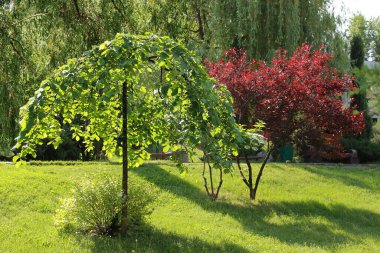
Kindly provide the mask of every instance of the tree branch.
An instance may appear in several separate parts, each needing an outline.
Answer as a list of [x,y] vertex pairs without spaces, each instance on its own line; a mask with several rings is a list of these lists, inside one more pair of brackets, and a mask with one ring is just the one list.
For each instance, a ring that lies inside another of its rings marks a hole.
[[81,19],[82,15],[81,15],[79,7],[78,2],[77,0],[73,0],[73,3],[77,13],[78,18]]
[[27,62],[26,61],[22,53],[18,50],[13,41],[17,42],[20,46],[21,47],[22,47],[20,42],[17,41],[17,40],[10,37],[9,36],[10,41],[9,42],[12,48],[16,53],[21,58],[23,62]]
[[248,179],[249,187],[252,188],[252,168],[248,158],[246,154],[245,157],[245,158],[248,168],[249,175]]
[[249,184],[246,178],[243,173],[240,163],[240,160],[238,156],[237,157],[237,163],[239,170],[241,176],[244,183],[249,187]]
[[212,197],[214,197],[214,188],[213,183],[212,172],[212,168],[209,162],[209,159],[207,162],[209,169],[210,182]]
[[210,195],[210,194],[207,184],[207,180],[205,176],[206,166],[206,155],[204,152],[203,162],[203,166],[204,164],[203,169],[202,175],[204,182],[204,186],[209,197]]
[[[124,19],[125,19],[125,15],[124,11],[121,11],[123,10],[119,8],[116,4],[114,0],[111,0],[112,3],[115,8],[123,18]],[[124,5],[123,8],[124,10]]]
[[253,190],[253,193],[251,197],[253,199],[257,198],[256,197],[256,195],[260,180],[264,169],[266,164],[269,159],[270,156],[274,149],[274,147],[272,147],[268,152],[262,164],[256,179],[255,186]]
[[18,20],[11,24],[13,25],[11,26],[16,25],[25,21],[35,18],[42,16],[46,16],[48,14],[44,13],[36,13],[38,14],[31,15],[26,17],[26,18],[19,20]]
[[214,197],[214,199],[215,201],[218,197],[219,192],[223,182],[223,174],[222,169],[219,169],[220,175],[220,179],[218,187],[216,193]]

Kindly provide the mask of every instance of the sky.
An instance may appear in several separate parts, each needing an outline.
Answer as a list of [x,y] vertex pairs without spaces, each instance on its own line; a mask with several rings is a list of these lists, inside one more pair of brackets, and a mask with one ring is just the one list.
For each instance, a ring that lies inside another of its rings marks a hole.
[[[380,0],[332,0],[336,12],[342,14],[347,18],[358,12],[362,13],[366,18],[367,19],[371,18],[372,17],[380,17]],[[342,4],[344,5],[347,10],[343,13],[341,9]]]

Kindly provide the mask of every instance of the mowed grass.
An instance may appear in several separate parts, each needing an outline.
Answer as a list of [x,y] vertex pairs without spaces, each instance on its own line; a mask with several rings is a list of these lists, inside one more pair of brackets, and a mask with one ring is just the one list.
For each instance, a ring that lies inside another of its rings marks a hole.
[[258,193],[258,201],[253,202],[248,199],[248,192],[237,171],[230,175],[225,175],[219,201],[211,202],[206,195],[201,175],[202,165],[189,165],[187,173],[181,174],[175,166],[169,163],[155,163],[151,162],[131,171],[131,179],[155,189],[156,201],[152,203],[153,211],[144,225],[132,228],[126,237],[100,237],[77,234],[61,234],[54,226],[54,214],[59,205],[59,199],[67,196],[74,185],[88,177],[100,173],[121,175],[121,165],[104,163],[85,163],[28,165],[16,169],[13,165],[0,164],[0,252],[240,252],[380,252],[380,168],[322,167],[288,164],[269,164],[264,173]]

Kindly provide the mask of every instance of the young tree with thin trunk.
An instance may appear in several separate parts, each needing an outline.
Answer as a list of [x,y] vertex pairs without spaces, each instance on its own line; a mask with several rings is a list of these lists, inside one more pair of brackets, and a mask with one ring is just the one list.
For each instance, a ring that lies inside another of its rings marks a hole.
[[[234,98],[234,103],[238,122],[245,124],[248,130],[259,120],[265,123],[263,134],[273,145],[267,149],[267,156],[260,169],[257,177],[256,186],[252,187],[252,180],[248,179],[248,186],[252,189],[257,188],[263,170],[271,152],[283,145],[294,143],[304,146],[309,144],[318,147],[326,145],[326,134],[338,138],[345,134],[357,134],[363,130],[363,113],[356,112],[352,109],[344,107],[341,97],[344,92],[355,89],[352,83],[352,77],[347,75],[340,75],[335,68],[330,67],[331,55],[325,53],[321,50],[311,50],[309,46],[305,44],[301,47],[296,49],[289,58],[286,51],[279,51],[269,64],[262,61],[249,60],[245,51],[232,49],[225,52],[225,57],[218,62],[206,62],[206,66],[211,76],[227,87]],[[256,189],[251,195],[252,200],[256,197]],[[251,166],[248,159],[246,160],[251,175]],[[335,149],[341,149],[337,145]]]
[[[199,146],[208,154],[209,162],[214,164],[216,168],[227,168],[231,166],[230,153],[236,150],[236,140],[240,132],[233,116],[232,98],[224,87],[215,88],[214,81],[207,74],[202,65],[195,55],[179,44],[166,37],[159,37],[151,35],[133,36],[118,34],[112,41],[108,41],[85,53],[81,58],[69,60],[67,64],[56,70],[49,78],[42,82],[35,94],[21,110],[21,130],[16,147],[20,149],[20,154],[13,159],[19,164],[30,155],[35,156],[35,147],[47,138],[56,148],[62,141],[61,135],[63,125],[69,125],[73,139],[83,138],[87,150],[92,150],[94,141],[102,139],[104,150],[109,157],[115,154],[122,154],[123,162],[122,190],[124,198],[128,199],[128,169],[141,165],[150,156],[146,149],[153,142],[161,143],[165,149],[179,150],[186,149],[190,151]],[[122,213],[121,230],[126,231],[128,224],[128,207],[125,203]],[[85,128],[73,120],[79,118],[88,122]],[[122,148],[116,144],[121,134]]]

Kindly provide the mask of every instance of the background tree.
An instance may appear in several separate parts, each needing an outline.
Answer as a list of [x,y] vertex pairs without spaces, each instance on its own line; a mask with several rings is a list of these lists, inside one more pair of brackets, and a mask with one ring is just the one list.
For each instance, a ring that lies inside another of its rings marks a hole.
[[[248,60],[246,52],[233,49],[226,52],[225,57],[218,62],[206,62],[210,75],[227,86],[235,100],[235,109],[238,117],[238,121],[243,122],[250,128],[259,120],[265,123],[263,134],[271,141],[272,145],[268,150],[268,157],[274,149],[286,144],[295,143],[303,147],[309,144],[320,148],[326,145],[326,133],[338,140],[345,133],[355,134],[361,132],[363,127],[363,113],[354,114],[352,109],[343,107],[342,94],[348,90],[354,89],[351,77],[347,75],[339,75],[336,69],[329,66],[332,56],[319,50],[312,51],[310,46],[304,44],[301,48],[297,48],[291,56],[287,58],[287,51],[278,51],[275,58],[268,64],[262,61]],[[260,180],[266,161],[265,159],[258,175],[258,180]],[[255,199],[256,189],[250,198]]]
[[362,14],[355,14],[350,20],[348,31],[348,38],[352,41],[354,37],[359,37],[363,39],[364,48],[365,60],[374,60],[379,61],[380,51],[380,17],[370,19],[366,19]]
[[378,109],[376,110],[380,110],[380,96],[376,96],[376,94],[379,94],[380,90],[380,64],[378,63],[373,66],[373,68],[363,67],[360,72],[361,76],[365,77],[366,88],[371,90],[375,96],[374,101],[378,105],[374,107]]
[[119,31],[134,31],[138,29],[135,20],[137,14],[131,2],[115,0],[94,1],[48,1],[44,0],[32,1],[10,1],[2,1],[0,9],[0,43],[2,50],[0,56],[0,100],[2,104],[0,111],[0,147],[5,149],[12,145],[19,129],[16,123],[19,109],[33,93],[36,88],[35,84],[39,82],[56,67],[64,63],[67,58],[79,56],[84,51],[93,45],[112,37]]
[[[357,138],[363,138],[369,141],[372,135],[372,120],[368,110],[368,102],[366,90],[361,82],[360,78],[360,74],[356,76],[355,84],[358,88],[357,93],[353,96],[353,100],[351,106],[362,112],[363,112],[365,121],[365,128],[362,134]],[[364,62],[364,47],[362,38],[358,35],[356,35],[352,38],[351,43],[350,54],[351,64],[352,68],[357,68],[359,71],[362,67]]]
[[[17,1],[1,1],[0,14],[0,43],[2,50],[0,57],[0,100],[3,104],[0,108],[0,149],[7,150],[13,143],[19,129],[16,122],[20,106],[26,103],[28,97],[32,96],[36,88],[35,84],[41,82],[45,76],[58,66],[64,63],[67,58],[79,56],[82,52],[103,41],[115,36],[117,32],[142,33],[149,31],[155,31],[162,34],[171,34],[177,39],[183,40],[187,43],[192,35],[197,36],[192,30],[197,30],[195,13],[202,6],[200,1],[196,1],[191,6],[180,0],[176,5],[173,1],[159,1],[108,0],[94,1],[87,0],[81,1],[48,1],[44,0],[30,1],[21,0]],[[170,10],[169,14],[173,16],[168,19],[161,10]]]
[[380,62],[380,17],[376,17],[378,18],[373,18],[369,20],[368,24],[368,28],[369,46],[369,54],[372,59],[378,62]]
[[[351,40],[351,44],[350,53],[352,70],[355,76],[355,83],[359,88],[355,93],[351,105],[364,113],[365,125],[364,131],[359,135],[354,137],[350,136],[344,138],[340,141],[346,150],[353,149],[357,151],[361,162],[367,162],[377,160],[380,154],[380,147],[376,140],[373,139],[374,135],[374,126],[371,114],[376,113],[375,107],[373,107],[370,113],[369,106],[369,97],[376,97],[377,91],[376,87],[377,85],[372,78],[372,66],[376,66],[376,63],[371,61],[376,60],[376,55],[377,53],[375,44],[379,37],[379,34],[376,30],[376,23],[379,19],[373,19],[367,20],[362,14],[356,14],[351,19],[349,30],[349,37]],[[362,63],[366,60],[366,64]]]
[[351,65],[352,67],[361,68],[364,62],[364,58],[365,56],[363,40],[359,35],[354,35],[351,41],[350,54]]
[[314,1],[288,1],[280,0],[272,1],[262,0],[258,1],[236,0],[232,1],[220,0],[207,1],[203,0],[187,1],[166,0],[162,1],[118,0],[108,0],[92,1],[88,0],[54,1],[41,0],[31,1],[22,0],[18,1],[6,0],[1,2],[0,15],[0,42],[2,50],[0,58],[0,100],[5,106],[0,107],[1,147],[8,150],[18,132],[17,123],[18,108],[26,102],[36,88],[35,84],[40,82],[49,73],[69,57],[76,57],[93,45],[113,37],[118,32],[137,33],[152,32],[163,35],[169,35],[180,41],[204,58],[218,59],[223,51],[233,46],[247,50],[250,56],[259,59],[270,59],[277,48],[284,48],[291,52],[303,42],[309,42],[316,49],[323,42],[328,52],[334,52],[334,64],[342,72],[347,71],[349,63],[341,36],[335,30],[339,20],[330,13],[328,0]]
[[215,58],[217,58],[226,50],[233,47],[243,49],[248,52],[248,56],[256,59],[269,60],[275,55],[275,51],[281,48],[285,49],[290,53],[303,43],[308,43],[315,49],[319,48],[322,44],[326,45],[325,51],[334,52],[334,56],[333,63],[343,72],[347,70],[349,66],[348,59],[345,49],[345,45],[342,37],[337,31],[337,26],[340,22],[339,18],[334,16],[329,10],[330,1],[326,0],[316,1],[309,1],[305,0],[297,1],[291,1],[277,0],[273,1],[263,0],[254,1],[242,0],[216,0],[210,2],[210,19],[209,23],[210,29],[211,46],[214,48]]

